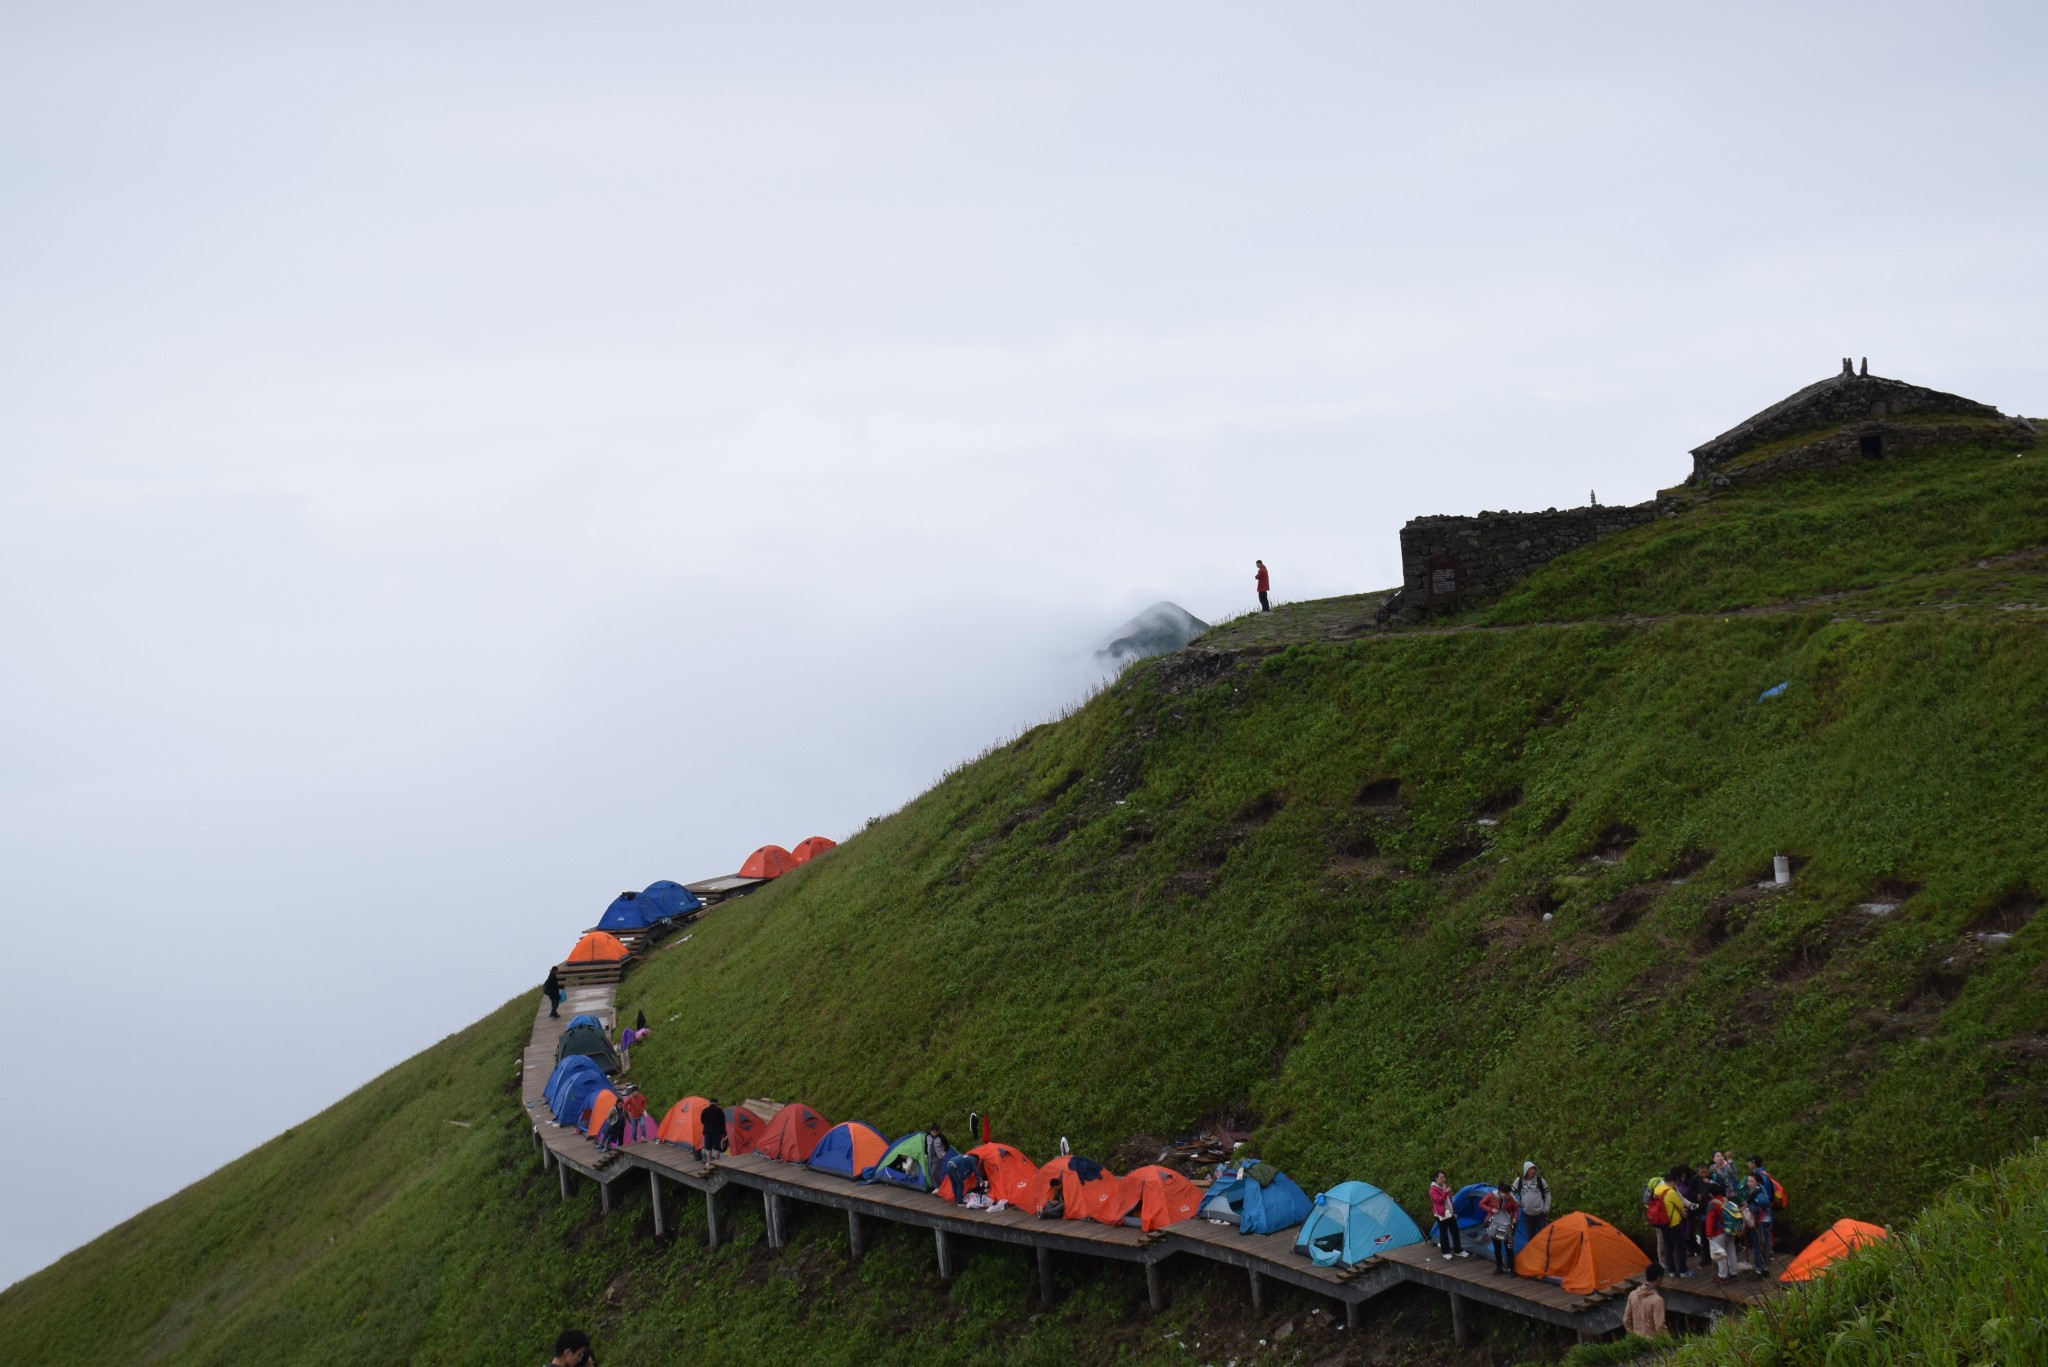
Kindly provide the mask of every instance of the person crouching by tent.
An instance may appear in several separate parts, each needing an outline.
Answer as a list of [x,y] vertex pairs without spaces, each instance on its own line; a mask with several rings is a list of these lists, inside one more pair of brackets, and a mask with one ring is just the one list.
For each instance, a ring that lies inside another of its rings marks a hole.
[[550,1018],[559,1017],[559,1008],[565,995],[556,967],[551,966],[542,989],[543,994],[550,1004]]
[[1446,1170],[1437,1170],[1429,1189],[1430,1206],[1435,1220],[1436,1235],[1441,1253],[1447,1261],[1455,1256],[1470,1256],[1462,1247],[1457,1215],[1453,1207],[1454,1188],[1450,1184]]
[[727,1146],[726,1118],[723,1108],[714,1101],[707,1098],[707,1104],[703,1110],[701,1118],[704,1146],[698,1157],[703,1161],[715,1161],[717,1154],[723,1151]]
[[620,1060],[619,1072],[622,1074],[630,1070],[630,1051],[651,1036],[651,1029],[643,1027],[636,1028],[631,1027],[621,1030],[617,1048]]
[[1514,1184],[1512,1193],[1520,1209],[1521,1224],[1528,1238],[1534,1238],[1547,1223],[1552,1206],[1552,1195],[1547,1183],[1533,1161],[1525,1161],[1521,1174]]
[[952,1181],[953,1201],[956,1206],[965,1206],[970,1195],[983,1181],[983,1171],[981,1162],[972,1152],[954,1152],[946,1159],[943,1170],[943,1177]]
[[1514,1262],[1514,1234],[1520,1208],[1510,1182],[1502,1182],[1480,1200],[1479,1207],[1485,1219],[1490,1239],[1497,1274],[1512,1273]]

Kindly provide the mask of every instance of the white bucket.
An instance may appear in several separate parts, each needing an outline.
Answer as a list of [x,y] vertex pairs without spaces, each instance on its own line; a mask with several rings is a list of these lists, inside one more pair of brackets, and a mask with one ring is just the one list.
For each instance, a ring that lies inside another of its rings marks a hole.
[[1775,883],[1781,885],[1789,883],[1791,876],[1790,860],[1787,856],[1780,854],[1774,856],[1773,866]]

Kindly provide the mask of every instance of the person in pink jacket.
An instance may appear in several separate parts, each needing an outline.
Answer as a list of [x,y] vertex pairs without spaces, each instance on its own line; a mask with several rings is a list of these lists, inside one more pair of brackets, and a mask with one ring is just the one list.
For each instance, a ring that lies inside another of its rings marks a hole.
[[1439,1248],[1446,1261],[1455,1256],[1470,1256],[1462,1247],[1457,1217],[1453,1208],[1453,1197],[1455,1189],[1451,1186],[1446,1171],[1440,1170],[1435,1174],[1429,1189],[1431,1210],[1436,1222],[1436,1232]]

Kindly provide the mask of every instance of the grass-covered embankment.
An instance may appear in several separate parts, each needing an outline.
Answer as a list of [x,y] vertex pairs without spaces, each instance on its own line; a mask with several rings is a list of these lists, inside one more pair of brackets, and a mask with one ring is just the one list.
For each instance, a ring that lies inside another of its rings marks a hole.
[[[1144,664],[1072,716],[995,750],[797,874],[715,913],[629,978],[621,1002],[659,1027],[634,1062],[650,1093],[793,1098],[894,1131],[990,1109],[1003,1135],[1041,1157],[1058,1141],[1128,1164],[1205,1117],[1238,1117],[1309,1187],[1363,1176],[1417,1207],[1430,1168],[1495,1179],[1527,1156],[1544,1161],[1563,1200],[1628,1224],[1646,1173],[1721,1145],[1765,1152],[1793,1192],[1792,1225],[1811,1229],[1840,1214],[1900,1222],[1966,1168],[2010,1154],[2048,1118],[2048,929],[2032,914],[2048,881],[2048,648],[2039,542],[2045,487],[2032,458],[1966,451],[1741,491],[1550,565],[1516,597],[1467,617],[1499,627],[1171,658]],[[569,1318],[595,1323],[616,1361],[711,1352],[764,1362],[1187,1360],[1163,1332],[1203,1321],[1212,1280],[1233,1323],[1253,1326],[1234,1279],[1175,1272],[1182,1300],[1163,1323],[1133,1313],[1138,1292],[1118,1270],[1075,1264],[1059,1311],[1028,1317],[1029,1267],[1013,1254],[978,1250],[959,1284],[938,1286],[923,1241],[897,1237],[849,1270],[837,1221],[801,1220],[790,1250],[770,1256],[748,1211],[733,1248],[651,1242],[643,1195],[600,1224],[586,1199],[563,1208],[522,1142],[512,1068],[528,1015],[521,1004],[434,1048],[350,1099],[0,1297],[0,1347],[63,1345],[72,1361],[515,1361]],[[1757,888],[1777,851],[1800,861],[1790,889]],[[1794,604],[1850,584],[1877,604]],[[1917,585],[1976,584],[1947,611]],[[595,908],[564,910],[564,948]]]

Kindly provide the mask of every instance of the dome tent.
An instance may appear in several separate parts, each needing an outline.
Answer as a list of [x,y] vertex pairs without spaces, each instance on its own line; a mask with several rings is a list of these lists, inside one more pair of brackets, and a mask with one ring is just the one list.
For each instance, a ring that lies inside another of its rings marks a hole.
[[755,1152],[784,1162],[803,1163],[808,1160],[831,1127],[817,1111],[803,1103],[792,1103],[782,1107],[768,1123],[765,1131],[754,1147]]
[[1207,1218],[1237,1222],[1241,1234],[1270,1234],[1295,1226],[1305,1219],[1313,1204],[1305,1192],[1286,1174],[1267,1165],[1254,1163],[1220,1171],[1204,1196],[1200,1213]]
[[607,1073],[616,1072],[619,1067],[619,1061],[602,1029],[594,1025],[580,1025],[564,1032],[557,1041],[556,1056],[558,1062],[572,1054],[586,1055],[592,1059]]
[[1133,1223],[1149,1233],[1183,1220],[1194,1218],[1201,1203],[1201,1193],[1187,1177],[1171,1168],[1148,1164],[1116,1180],[1113,1196],[1089,1212],[1093,1218],[1106,1224]]
[[1554,1281],[1570,1292],[1585,1296],[1640,1275],[1651,1261],[1625,1236],[1608,1223],[1583,1212],[1572,1212],[1550,1222],[1530,1240],[1515,1259],[1516,1274]]
[[890,1145],[874,1127],[855,1121],[836,1124],[821,1138],[805,1162],[808,1168],[852,1178],[878,1162]]
[[1788,1283],[1811,1280],[1825,1272],[1831,1265],[1861,1245],[1885,1239],[1888,1235],[1884,1227],[1844,1217],[1817,1237],[1797,1256],[1780,1276],[1779,1281]]
[[1322,1266],[1351,1266],[1390,1249],[1421,1242],[1422,1236],[1413,1219],[1384,1191],[1364,1181],[1347,1181],[1317,1195],[1295,1241],[1295,1250]]
[[582,936],[564,963],[571,964],[596,964],[622,961],[630,956],[629,950],[614,936],[601,930],[592,930]]
[[[1002,1200],[1021,1207],[1025,1193],[1030,1189],[1039,1168],[1021,1152],[1010,1145],[990,1141],[966,1151],[980,1162],[983,1174],[987,1181],[991,1200]],[[951,1178],[941,1180],[935,1192],[941,1199],[954,1199]]]
[[789,851],[780,846],[771,844],[761,847],[748,856],[737,873],[743,878],[772,879],[786,873],[796,866]]
[[821,836],[812,836],[800,842],[790,850],[790,858],[792,866],[801,866],[817,856],[836,847],[836,842]]

